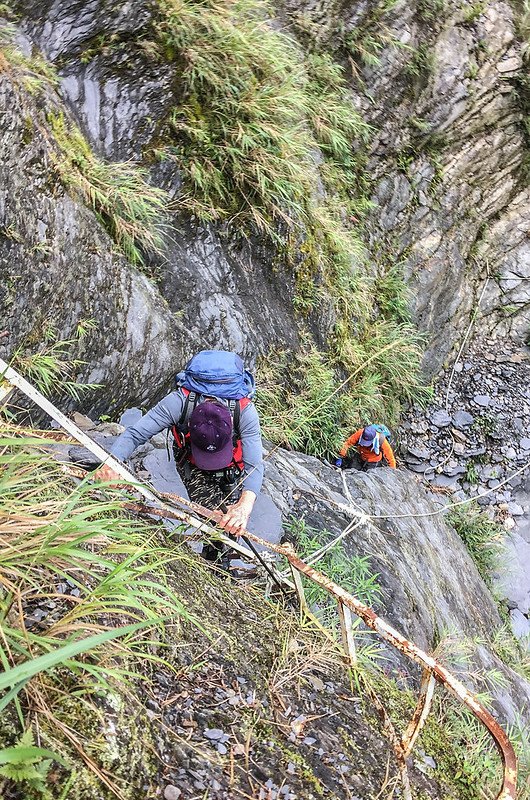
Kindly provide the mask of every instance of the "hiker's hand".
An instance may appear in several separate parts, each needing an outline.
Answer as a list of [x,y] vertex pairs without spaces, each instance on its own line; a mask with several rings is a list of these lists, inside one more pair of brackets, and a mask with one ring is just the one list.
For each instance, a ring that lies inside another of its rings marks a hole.
[[219,526],[228,532],[237,536],[241,535],[246,527],[249,518],[256,498],[256,494],[246,489],[242,494],[240,500],[235,504],[228,507],[227,511],[219,521]]
[[343,464],[343,460],[342,457],[338,457],[335,459],[335,463],[334,465],[338,468],[342,468]]
[[125,480],[120,476],[110,467],[104,464],[94,472],[92,476],[95,480],[103,482],[119,482],[121,483]]

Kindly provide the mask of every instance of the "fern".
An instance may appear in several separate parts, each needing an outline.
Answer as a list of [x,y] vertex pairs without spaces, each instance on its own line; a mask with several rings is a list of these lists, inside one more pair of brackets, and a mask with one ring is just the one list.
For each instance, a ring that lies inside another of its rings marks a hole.
[[23,784],[39,793],[44,800],[51,799],[51,795],[47,787],[46,782],[49,770],[53,761],[57,761],[66,766],[65,762],[58,754],[34,745],[34,738],[32,729],[28,728],[22,735],[19,740],[14,746],[0,750],[0,776],[17,784]]

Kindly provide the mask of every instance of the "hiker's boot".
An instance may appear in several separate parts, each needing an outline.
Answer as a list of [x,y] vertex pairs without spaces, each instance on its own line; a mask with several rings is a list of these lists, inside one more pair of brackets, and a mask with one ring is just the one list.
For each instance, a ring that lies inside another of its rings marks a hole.
[[221,559],[223,554],[223,550],[222,545],[215,543],[206,543],[203,547],[201,553],[202,557],[206,560],[213,563],[219,562]]

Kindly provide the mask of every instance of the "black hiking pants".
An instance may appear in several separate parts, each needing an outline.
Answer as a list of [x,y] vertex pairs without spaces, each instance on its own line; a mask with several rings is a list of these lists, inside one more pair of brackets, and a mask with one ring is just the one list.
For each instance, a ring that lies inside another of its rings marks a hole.
[[[224,513],[228,505],[236,503],[241,495],[241,489],[239,485],[239,475],[230,475],[228,470],[213,473],[201,470],[188,462],[180,463],[176,462],[177,470],[187,491],[190,500],[212,510],[220,510]],[[229,548],[217,541],[210,541],[203,545],[202,555],[206,560],[218,562],[229,553]]]

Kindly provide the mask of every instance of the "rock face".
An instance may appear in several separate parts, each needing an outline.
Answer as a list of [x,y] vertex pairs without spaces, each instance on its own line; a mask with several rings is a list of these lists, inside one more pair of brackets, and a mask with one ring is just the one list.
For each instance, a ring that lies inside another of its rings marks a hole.
[[[520,104],[514,94],[514,84],[522,68],[520,45],[516,42],[512,6],[503,2],[490,2],[472,15],[464,4],[436,3],[398,4],[385,21],[396,46],[388,48],[378,67],[362,70],[378,130],[371,163],[380,177],[375,190],[376,205],[371,226],[372,243],[385,240],[394,259],[402,262],[411,287],[416,321],[431,336],[426,361],[433,373],[438,368],[465,322],[486,277],[485,263],[494,263],[488,307],[492,313],[509,300],[504,289],[512,271],[523,276],[528,268],[524,242],[525,217],[528,213],[528,193],[518,191],[522,181],[521,167],[527,151]],[[520,293],[513,292],[513,302],[523,314],[514,331],[524,330],[524,285],[515,279]]]
[[[285,4],[279,13],[289,18],[294,33],[304,39],[308,30],[345,64],[356,65],[351,75],[352,101],[375,131],[366,156],[374,208],[366,225],[366,242],[375,262],[400,264],[411,288],[414,319],[429,336],[425,367],[434,374],[464,328],[490,264],[490,281],[483,305],[490,330],[501,319],[504,328],[517,337],[526,335],[528,325],[526,280],[530,264],[526,236],[529,203],[522,168],[526,153],[523,103],[515,90],[522,73],[521,45],[517,42],[512,7],[500,0],[471,8],[463,3],[426,0],[412,4],[398,3],[392,10],[381,12],[359,3],[316,5],[299,0]],[[151,3],[94,1],[22,0],[16,4],[19,28],[59,69],[61,95],[96,151],[108,159],[141,159],[144,147],[154,142],[160,121],[167,115],[175,92],[172,66],[151,59],[141,35],[156,9]],[[296,347],[291,278],[282,269],[271,274],[271,255],[256,242],[242,251],[214,230],[175,220],[167,234],[168,250],[158,286],[152,289],[203,343],[238,349],[251,359],[277,345]],[[179,174],[167,168],[153,171],[153,180],[179,194]],[[161,353],[173,348],[175,325],[167,314],[167,334]],[[316,326],[316,338],[325,338],[328,323],[322,317]],[[191,352],[190,343],[184,338],[176,352]],[[164,355],[156,365],[164,371],[168,360]],[[73,270],[72,258],[65,254],[65,263]],[[377,57],[367,58],[371,47]]]
[[[508,667],[492,652],[491,642],[495,632],[502,624],[496,605],[459,536],[444,520],[443,507],[427,494],[419,481],[407,473],[386,468],[365,473],[349,470],[344,476],[352,500],[348,496],[339,473],[310,457],[277,450],[268,461],[265,486],[286,520],[289,516],[301,518],[317,530],[337,536],[357,514],[363,513],[371,517],[343,541],[347,554],[369,557],[371,570],[377,574],[383,596],[376,611],[416,644],[431,652],[446,637],[470,641],[478,637],[490,643],[490,648],[477,646],[474,658],[478,671],[484,674],[493,667],[500,669],[506,677],[507,689],[494,690],[496,706],[504,719],[515,719],[530,701],[530,684]],[[450,643],[446,652],[450,662],[453,647]],[[473,688],[479,690],[480,680]]]
[[[3,343],[4,356],[28,338],[36,345],[45,339],[38,322],[46,317],[53,322],[60,337],[69,337],[78,320],[93,318],[104,324],[81,355],[89,362],[88,381],[113,385],[113,395],[95,407],[105,411],[130,401],[144,403],[169,385],[170,376],[201,346],[238,350],[252,365],[256,356],[265,354],[273,347],[298,347],[293,305],[293,278],[280,265],[274,274],[269,267],[273,254],[257,242],[251,251],[249,245],[224,242],[217,231],[175,218],[166,222],[166,247],[162,258],[150,264],[158,279],[150,281],[120,258],[92,215],[59,187],[50,165],[54,137],[46,134],[46,120],[23,86],[13,81],[8,71],[2,74],[2,103],[12,119],[2,141],[2,183],[6,199],[1,211],[0,256],[6,278],[0,306],[3,324],[11,334]],[[20,46],[29,54],[34,42],[50,60],[61,63],[60,94],[77,118],[96,153],[113,160],[140,158],[142,147],[152,139],[159,120],[168,110],[172,74],[168,67],[153,66],[140,49],[131,62],[131,53],[109,51],[83,64],[83,53],[98,35],[128,37],[150,17],[151,4],[95,4],[36,3],[20,4]],[[179,173],[158,167],[152,178],[172,193],[179,190]],[[55,115],[68,113],[62,99],[47,89],[44,105]],[[37,312],[33,293],[54,297]],[[16,320],[16,307],[26,306],[25,320]],[[27,129],[29,117],[35,122],[30,136]],[[122,355],[107,356],[112,348]]]
[[[123,403],[132,394],[145,402],[183,359],[198,341],[171,312],[153,283],[114,251],[111,241],[91,212],[62,189],[53,166],[54,149],[41,122],[42,115],[31,96],[11,80],[8,71],[0,73],[0,104],[4,121],[0,135],[0,268],[2,279],[0,286],[1,326],[10,332],[0,347],[4,356],[26,342],[36,345],[46,340],[46,327],[52,325],[60,339],[70,339],[82,320],[94,320],[96,325],[84,342],[80,356],[89,363],[79,379],[112,387],[111,405]],[[115,346],[109,349],[108,341],[113,341]]]

